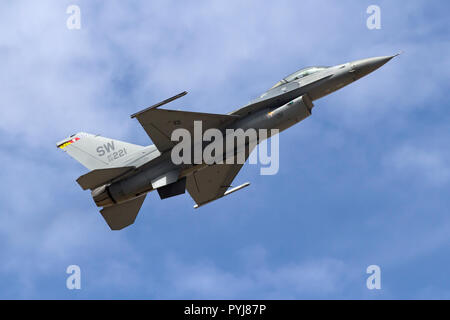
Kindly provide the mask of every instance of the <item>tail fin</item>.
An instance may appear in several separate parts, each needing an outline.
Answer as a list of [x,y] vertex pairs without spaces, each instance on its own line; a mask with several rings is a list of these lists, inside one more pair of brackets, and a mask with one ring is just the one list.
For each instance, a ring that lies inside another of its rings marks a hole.
[[121,162],[127,156],[143,149],[145,147],[137,145],[92,134],[80,132],[65,139],[58,143],[57,142],[57,147],[68,153],[73,158],[90,170],[106,168],[113,166]]

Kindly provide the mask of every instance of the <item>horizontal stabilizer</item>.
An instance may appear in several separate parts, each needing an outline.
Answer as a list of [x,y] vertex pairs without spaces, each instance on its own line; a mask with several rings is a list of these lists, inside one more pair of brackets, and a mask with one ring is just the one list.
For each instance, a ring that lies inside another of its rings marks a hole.
[[129,201],[104,208],[100,211],[103,217],[111,229],[112,230],[119,230],[124,228],[134,223],[138,213],[146,197],[146,193],[144,195]]
[[105,184],[118,177],[134,169],[134,166],[128,166],[126,167],[120,167],[100,169],[93,170],[86,174],[81,176],[77,180],[78,184],[85,190],[90,189],[94,189]]

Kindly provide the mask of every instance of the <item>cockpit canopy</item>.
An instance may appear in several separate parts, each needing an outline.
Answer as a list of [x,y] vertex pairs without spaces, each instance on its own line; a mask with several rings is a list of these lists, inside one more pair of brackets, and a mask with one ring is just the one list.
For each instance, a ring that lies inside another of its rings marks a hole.
[[295,72],[288,76],[284,78],[280,81],[275,84],[271,89],[272,89],[286,83],[302,78],[323,70],[327,69],[329,67],[320,66],[316,66],[314,67],[308,67]]

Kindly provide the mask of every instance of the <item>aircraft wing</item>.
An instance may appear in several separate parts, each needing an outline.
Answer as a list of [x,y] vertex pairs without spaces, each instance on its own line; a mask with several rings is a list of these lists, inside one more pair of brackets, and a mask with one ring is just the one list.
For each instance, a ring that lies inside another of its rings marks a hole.
[[[225,164],[214,164],[200,170],[196,171],[187,177],[186,188],[198,207],[222,197],[249,185],[249,183],[240,186],[229,190],[232,182],[244,164]],[[253,149],[248,146],[237,152],[245,152],[245,161],[249,156]],[[236,155],[234,159],[236,161]]]
[[172,141],[171,140],[171,135],[174,130],[178,128],[182,128],[186,129],[191,133],[191,137],[193,137],[194,131],[194,121],[202,121],[202,133],[209,128],[221,128],[227,124],[239,118],[239,116],[193,112],[180,111],[152,108],[133,115],[131,117],[136,117],[157,148],[161,153],[170,149],[177,143]]
[[207,167],[199,171],[197,171],[187,177],[186,188],[198,206],[202,205],[217,199],[223,197],[243,165],[244,164],[216,164]]

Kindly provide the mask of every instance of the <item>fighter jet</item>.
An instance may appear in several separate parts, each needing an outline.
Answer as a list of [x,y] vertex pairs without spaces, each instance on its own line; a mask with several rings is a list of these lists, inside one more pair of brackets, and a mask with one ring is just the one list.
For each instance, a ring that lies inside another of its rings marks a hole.
[[[295,72],[281,80],[257,98],[235,111],[225,114],[217,114],[160,109],[160,107],[185,95],[186,91],[131,115],[138,120],[155,145],[143,146],[81,132],[59,142],[57,146],[91,171],[77,178],[78,184],[85,190],[90,189],[92,197],[110,228],[115,231],[133,224],[147,194],[155,189],[162,200],[182,194],[187,190],[195,202],[195,209],[250,185],[246,183],[233,188],[231,184],[244,163],[193,161],[189,163],[173,163],[172,152],[178,142],[171,139],[173,131],[181,128],[194,135],[195,123],[201,123],[202,133],[213,127],[224,133],[227,129],[276,129],[280,132],[309,117],[314,106],[313,102],[369,74],[398,55],[384,56],[364,59],[329,67],[319,66],[304,68]],[[232,150],[223,149],[223,154],[215,154],[216,159],[228,159],[244,152],[244,162],[252,151],[249,140],[244,140]],[[257,138],[256,145],[271,135]],[[201,148],[205,148],[207,143],[202,142]]]

